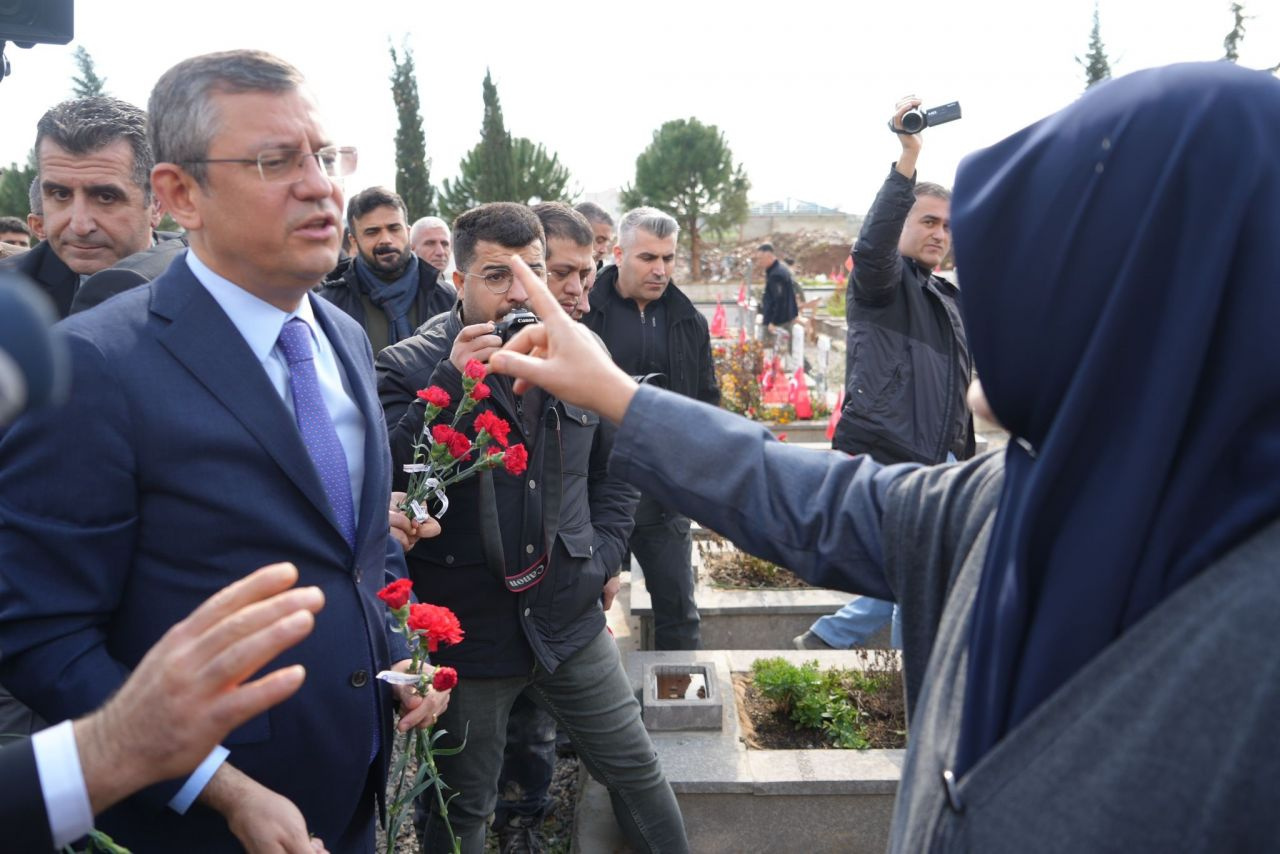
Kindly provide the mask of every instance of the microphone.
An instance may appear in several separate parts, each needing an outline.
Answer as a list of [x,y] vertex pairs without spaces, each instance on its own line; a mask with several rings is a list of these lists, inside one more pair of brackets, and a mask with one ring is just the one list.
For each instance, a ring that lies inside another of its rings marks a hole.
[[0,270],[0,425],[4,425],[27,410],[61,403],[65,399],[69,384],[68,356],[65,342],[49,329],[57,318],[49,299],[36,288],[25,275]]

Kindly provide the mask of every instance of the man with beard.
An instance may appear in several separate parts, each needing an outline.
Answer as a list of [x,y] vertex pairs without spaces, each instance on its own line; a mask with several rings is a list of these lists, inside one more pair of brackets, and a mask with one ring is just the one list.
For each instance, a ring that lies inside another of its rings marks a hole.
[[[421,599],[452,609],[467,632],[464,641],[432,653],[432,663],[455,667],[461,679],[441,720],[440,747],[466,746],[460,754],[436,757],[441,776],[456,791],[448,805],[449,821],[466,854],[483,853],[486,823],[496,804],[510,708],[523,695],[550,713],[567,733],[593,776],[609,789],[614,810],[633,849],[674,854],[688,850],[680,810],[640,718],[640,709],[607,626],[600,600],[624,555],[636,493],[607,472],[614,428],[589,411],[563,405],[536,390],[517,397],[507,377],[485,378],[480,407],[457,425],[468,434],[482,418],[502,421],[500,444],[527,451],[527,466],[507,466],[451,485],[438,539],[420,542],[408,555],[409,574]],[[381,352],[376,361],[379,394],[387,421],[396,485],[404,485],[403,465],[413,461],[413,445],[422,435],[425,408],[416,392],[435,385],[451,398],[436,423],[448,423],[463,393],[463,376],[471,360],[483,363],[503,344],[494,324],[526,304],[527,292],[511,270],[518,257],[545,280],[544,247],[551,243],[538,216],[523,205],[496,201],[465,212],[453,223],[458,305],[410,338]],[[562,267],[555,251],[549,287],[564,309],[573,305],[581,285],[580,260]],[[421,832],[426,853],[451,850],[435,805]]]
[[440,270],[422,261],[410,250],[406,206],[399,195],[383,187],[371,187],[352,197],[347,204],[346,218],[357,251],[354,257],[340,263],[319,287],[319,295],[335,304],[363,326],[375,353],[408,337],[431,317],[451,309],[456,299],[455,289],[439,279]]

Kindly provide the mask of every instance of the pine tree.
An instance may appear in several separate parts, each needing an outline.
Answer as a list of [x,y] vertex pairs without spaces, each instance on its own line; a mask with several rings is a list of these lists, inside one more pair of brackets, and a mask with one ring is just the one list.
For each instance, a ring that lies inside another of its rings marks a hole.
[[391,90],[399,121],[396,137],[396,169],[395,190],[402,197],[409,212],[411,222],[422,216],[435,215],[434,192],[430,182],[430,160],[426,157],[425,138],[414,61],[411,49],[406,44],[402,61],[393,46],[389,47],[393,70],[390,78]]
[[106,78],[101,78],[97,75],[94,62],[91,56],[83,46],[78,46],[74,53],[74,59],[81,76],[72,78],[74,98],[82,98],[106,94]]
[[1233,26],[1231,30],[1224,38],[1224,60],[1235,63],[1239,61],[1239,45],[1245,34],[1245,21],[1249,18],[1243,14],[1243,6],[1238,1],[1230,4],[1230,10],[1233,16]]
[[523,137],[513,138],[506,128],[496,88],[488,71],[483,83],[484,115],[480,142],[462,158],[457,179],[443,181],[440,196],[441,214],[450,219],[481,203],[500,201],[527,203],[534,201],[566,200],[570,174],[554,153],[547,152],[544,146]]
[[24,219],[30,210],[29,194],[30,186],[37,174],[36,154],[33,148],[29,153],[25,167],[20,167],[16,162],[11,164],[0,172],[0,216],[15,216]]
[[478,155],[479,173],[474,177],[478,202],[501,201],[519,201],[513,167],[513,142],[506,128],[496,87],[492,81],[491,74],[487,69],[483,84],[484,116]]
[[1095,2],[1092,28],[1089,41],[1088,51],[1084,59],[1076,58],[1077,63],[1084,67],[1086,72],[1086,90],[1098,83],[1111,77],[1111,68],[1100,33],[1100,19],[1098,7]]
[[745,222],[748,210],[747,195],[750,184],[741,165],[734,165],[731,152],[723,135],[715,125],[704,125],[695,118],[667,121],[653,136],[653,140],[636,160],[636,175],[634,184],[622,190],[622,203],[629,208],[648,205],[667,211],[680,222],[682,234],[690,246],[692,275],[695,281],[700,275],[701,234],[703,230],[722,231]]

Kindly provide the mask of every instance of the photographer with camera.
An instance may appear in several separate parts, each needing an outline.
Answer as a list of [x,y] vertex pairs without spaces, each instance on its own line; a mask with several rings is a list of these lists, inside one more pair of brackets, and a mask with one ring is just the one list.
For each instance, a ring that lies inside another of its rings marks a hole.
[[[439,537],[419,542],[406,557],[418,598],[454,610],[466,633],[463,641],[432,653],[433,663],[454,666],[461,679],[441,720],[441,747],[467,746],[458,756],[437,755],[439,771],[457,793],[449,803],[449,819],[467,854],[483,852],[487,819],[495,811],[511,707],[523,695],[550,713],[589,767],[608,788],[635,850],[687,851],[681,814],[642,724],[639,707],[606,624],[601,598],[621,562],[631,528],[637,493],[606,470],[615,430],[596,415],[536,390],[517,398],[508,377],[488,375],[475,416],[493,412],[511,427],[507,445],[523,444],[528,451],[527,470],[500,468],[450,486]],[[460,215],[453,225],[458,306],[428,322],[417,334],[382,351],[376,359],[379,392],[387,422],[396,483],[401,489],[423,427],[424,407],[416,392],[434,384],[449,394],[450,403],[437,421],[448,424],[463,394],[462,376],[470,359],[486,362],[503,344],[497,328],[525,307],[529,295],[512,270],[512,254],[521,258],[549,287],[566,312],[576,305],[590,262],[591,229],[582,217],[563,206],[545,221],[524,205],[500,202],[482,205]],[[423,808],[418,829],[426,852],[452,850],[442,822]],[[471,433],[472,414],[458,428]],[[536,831],[520,822],[517,831]]]
[[[920,112],[921,99],[909,96],[899,101],[889,127],[896,135],[902,150],[871,207],[852,251],[854,266],[848,282],[845,401],[833,439],[833,448],[852,454],[867,454],[882,464],[909,462],[932,464],[974,456],[973,420],[964,398],[971,376],[971,362],[958,304],[959,290],[950,282],[932,273],[951,249],[950,191],[935,183],[916,182],[916,166],[923,144],[920,129],[960,117],[958,103]],[[794,642],[801,649],[848,648],[864,642],[888,620],[894,607],[878,600],[856,599],[834,615],[823,617]]]

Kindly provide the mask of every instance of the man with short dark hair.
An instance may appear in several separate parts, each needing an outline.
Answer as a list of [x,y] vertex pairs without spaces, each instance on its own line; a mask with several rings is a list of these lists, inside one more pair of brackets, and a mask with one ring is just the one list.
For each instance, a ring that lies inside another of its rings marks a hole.
[[[591,773],[608,787],[628,840],[637,851],[687,851],[681,814],[640,718],[640,711],[600,605],[624,552],[636,493],[607,472],[614,431],[591,412],[568,406],[534,388],[519,397],[507,377],[491,376],[483,380],[489,394],[459,425],[469,433],[475,418],[497,416],[509,425],[509,445],[527,448],[527,470],[515,474],[500,468],[450,486],[440,537],[420,542],[408,555],[409,573],[421,598],[451,608],[467,631],[464,641],[433,653],[433,662],[456,667],[461,680],[440,723],[447,732],[439,744],[452,747],[467,739],[463,753],[436,759],[442,775],[456,794],[449,803],[449,819],[467,854],[483,852],[486,822],[495,808],[511,705],[523,694],[548,711],[567,732]],[[377,358],[379,385],[399,484],[422,433],[425,407],[416,392],[434,385],[445,391],[452,401],[441,418],[450,419],[463,393],[463,373],[470,359],[485,363],[502,344],[494,323],[526,304],[527,293],[512,272],[514,255],[544,278],[544,230],[540,219],[524,205],[500,202],[481,205],[457,217],[453,230],[459,303],[452,311],[432,319],[418,334],[383,351]],[[583,256],[548,284],[562,305],[574,298],[563,293],[579,283]],[[422,830],[425,852],[450,850],[442,823],[434,811]]]
[[[667,387],[680,394],[717,405],[719,400],[707,320],[672,281],[679,226],[675,219],[658,209],[643,207],[627,212],[621,220],[618,244],[612,247],[616,264],[601,271],[590,297],[591,311],[582,322],[606,343],[615,362],[632,376],[660,374],[666,378]],[[695,580],[691,563],[692,547],[689,519],[643,494],[637,507],[630,548],[639,563],[653,604],[656,650],[700,648],[699,617],[694,596]]]
[[755,267],[764,273],[766,279],[761,308],[764,323],[768,331],[774,333],[789,333],[789,324],[798,316],[798,308],[794,280],[790,270],[776,255],[772,244],[767,242],[760,245],[755,252]]
[[[909,462],[932,464],[974,456],[973,420],[965,399],[972,369],[955,285],[932,273],[950,250],[950,192],[937,184],[916,182],[916,163],[922,147],[921,135],[902,133],[902,114],[922,103],[916,97],[900,100],[891,123],[902,151],[876,197],[852,251],[854,266],[848,282],[845,401],[833,439],[833,448],[852,454],[866,453],[882,464]],[[822,617],[792,642],[798,649],[848,648],[864,642],[893,617],[893,644],[897,645],[899,620],[893,603],[861,597],[853,600],[836,614]]]
[[340,308],[363,326],[375,353],[408,337],[429,319],[452,308],[456,298],[456,289],[440,280],[440,270],[422,261],[410,249],[406,206],[399,195],[383,187],[371,187],[351,197],[347,204],[346,219],[356,251],[352,257],[340,263],[326,278],[318,290],[320,295]]
[[16,216],[2,216],[0,220],[0,242],[27,249],[31,247],[31,234],[29,226]]
[[0,269],[19,270],[32,278],[52,299],[60,317],[68,316],[75,293],[85,278],[154,243],[153,230],[159,219],[151,204],[150,172],[153,160],[145,113],[133,105],[105,95],[64,101],[46,112],[37,124],[36,152],[43,227],[47,239],[27,254],[0,261]]
[[150,788],[104,814],[100,826],[121,843],[140,851],[308,850],[312,833],[335,851],[373,852],[375,816],[391,753],[393,701],[401,703],[400,729],[430,725],[448,696],[388,687],[375,674],[411,665],[403,637],[392,631],[377,591],[404,571],[401,545],[387,533],[391,475],[383,422],[375,400],[367,337],[348,316],[310,292],[336,261],[341,221],[341,178],[355,170],[356,151],[332,144],[301,72],[268,53],[240,50],[189,58],[163,74],[150,95],[151,139],[159,160],[150,177],[165,208],[189,234],[191,248],[162,275],[60,325],[71,351],[73,386],[61,411],[28,414],[0,437],[0,555],[16,569],[0,573],[0,681],[49,721],[80,716],[108,699],[156,640],[204,599],[251,567],[289,557],[304,584],[322,588],[327,606],[312,635],[277,661],[306,668],[307,680],[293,699],[239,727],[188,777]]

